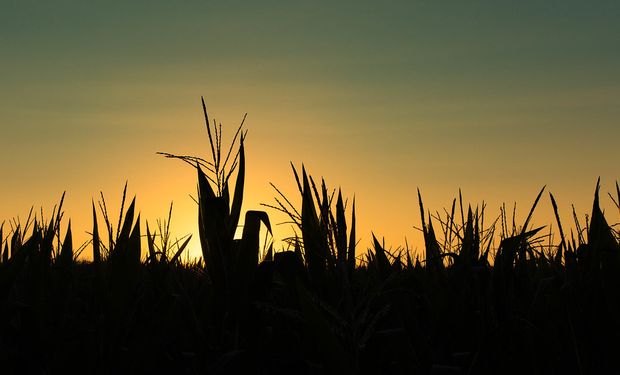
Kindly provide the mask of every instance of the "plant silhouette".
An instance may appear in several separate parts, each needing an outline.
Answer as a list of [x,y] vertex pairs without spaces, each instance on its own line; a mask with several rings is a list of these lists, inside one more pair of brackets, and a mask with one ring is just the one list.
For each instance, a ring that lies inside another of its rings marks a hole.
[[[426,212],[418,190],[425,251],[422,260],[406,248],[388,249],[373,234],[373,246],[364,253],[357,248],[355,202],[344,198],[342,192],[329,189],[322,178],[319,185],[305,169],[292,168],[302,206],[296,207],[277,187],[275,203],[265,205],[268,210],[284,212],[298,229],[288,249],[276,250],[272,244],[260,246],[260,228],[272,229],[267,211],[245,211],[242,235],[235,238],[242,212],[245,175],[245,131],[241,122],[227,151],[222,148],[222,127],[211,121],[203,102],[211,159],[162,153],[166,157],[182,160],[197,171],[197,218],[202,261],[182,262],[190,237],[172,243],[169,231],[170,216],[154,228],[142,224],[135,197],[125,209],[127,185],[124,189],[118,223],[115,231],[103,195],[92,206],[92,239],[87,245],[74,249],[70,221],[63,232],[62,197],[50,220],[31,214],[23,225],[19,220],[0,224],[0,367],[3,374],[42,373],[182,373],[427,374],[608,373],[617,371],[616,356],[620,348],[620,238],[600,210],[599,185],[597,181],[590,220],[584,225],[575,218],[575,232],[561,222],[555,198],[550,194],[561,243],[545,245],[542,228],[531,228],[530,221],[545,190],[539,192],[524,224],[510,226],[506,208],[493,220],[485,220],[485,207],[464,207],[461,193],[443,217]],[[77,255],[85,249],[92,249],[92,262],[80,261]],[[620,209],[620,189],[616,183],[614,201]]]

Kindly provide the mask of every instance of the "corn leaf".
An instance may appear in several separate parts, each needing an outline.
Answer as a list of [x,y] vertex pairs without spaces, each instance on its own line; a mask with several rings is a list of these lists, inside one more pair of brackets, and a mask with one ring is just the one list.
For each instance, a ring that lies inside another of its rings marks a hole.
[[231,240],[228,244],[228,249],[232,244],[232,240],[229,236],[225,227],[226,211],[223,200],[218,198],[215,194],[199,165],[197,165],[198,179],[199,232],[202,252],[207,270],[212,280],[219,288],[226,289],[228,274],[228,262],[226,258],[229,254],[224,253],[225,241]]
[[560,218],[558,207],[555,199],[551,192],[549,192],[550,199],[551,201],[554,214],[558,227],[560,234],[560,239],[561,241],[558,247],[558,251],[556,254],[555,262],[561,262],[563,252],[566,251],[566,240]]
[[72,239],[71,224],[71,220],[69,222],[67,230],[60,254],[59,261],[60,265],[67,268],[71,266],[73,261],[73,246]]
[[605,218],[600,208],[599,198],[600,182],[600,177],[596,186],[590,224],[588,230],[588,243],[590,247],[597,250],[616,250],[618,246],[617,242],[610,227]]
[[337,258],[338,264],[344,265],[346,261],[347,251],[347,228],[344,207],[341,190],[339,188],[336,209],[336,238]]
[[237,176],[230,214],[227,221],[227,225],[230,237],[233,238],[239,221],[242,207],[245,176],[245,161],[244,144],[243,142],[244,138],[242,134],[240,140],[239,155],[239,159]]
[[96,212],[94,202],[92,202],[93,220],[92,244],[93,248],[93,261],[96,266],[99,266],[101,262],[100,239],[98,231],[98,225]]
[[541,188],[541,189],[536,198],[530,210],[521,230],[521,234],[524,234],[527,230],[527,228],[532,217],[535,209],[546,187],[546,185]]
[[374,247],[374,252],[376,264],[380,277],[384,278],[388,276],[390,269],[390,263],[387,257],[385,249],[381,245],[377,239],[374,234],[372,234]]
[[149,226],[147,220],[146,224],[147,238],[147,243],[149,254],[149,259],[154,262],[158,260],[156,259],[155,240],[155,234],[151,235]]
[[348,253],[347,259],[348,263],[348,275],[352,276],[355,268],[356,256],[355,257],[356,246],[356,227],[355,204],[355,196],[353,199],[352,209],[351,228],[349,240]]
[[177,251],[170,261],[170,263],[175,264],[173,263],[177,262],[180,256],[184,250],[186,248],[192,237],[191,234],[183,243],[178,249]]
[[303,183],[302,208],[302,233],[304,248],[305,259],[307,263],[311,279],[315,282],[323,279],[326,268],[327,255],[329,251],[327,248],[326,237],[322,229],[315,207],[312,192],[306,172],[302,165]]
[[127,253],[128,261],[134,269],[135,268],[139,267],[141,260],[141,244],[140,237],[141,239],[140,224],[140,215],[138,215],[136,222],[131,234],[128,244]]

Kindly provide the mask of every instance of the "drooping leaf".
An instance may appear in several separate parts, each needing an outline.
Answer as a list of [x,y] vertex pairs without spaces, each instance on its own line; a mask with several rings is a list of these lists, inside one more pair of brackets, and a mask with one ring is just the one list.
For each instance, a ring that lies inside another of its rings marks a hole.
[[255,211],[251,210],[246,212],[242,238],[242,253],[240,254],[240,258],[241,263],[249,265],[254,269],[258,264],[260,225],[261,223],[266,226],[267,230],[271,235],[272,231],[270,221],[266,212],[262,211]]
[[260,229],[261,223],[266,227],[269,233],[271,233],[271,225],[267,213],[263,211],[246,211],[245,220],[237,261],[236,276],[239,287],[245,290],[250,284],[253,278],[254,273],[258,265],[260,248]]
[[528,246],[527,240],[546,227],[542,226],[529,231],[502,240],[496,256],[495,269],[503,267],[512,268],[514,264],[517,254],[524,251],[522,250]]
[[199,196],[206,200],[214,199],[216,196],[205,174],[202,170],[199,164],[196,164],[196,168],[198,173],[198,178]]

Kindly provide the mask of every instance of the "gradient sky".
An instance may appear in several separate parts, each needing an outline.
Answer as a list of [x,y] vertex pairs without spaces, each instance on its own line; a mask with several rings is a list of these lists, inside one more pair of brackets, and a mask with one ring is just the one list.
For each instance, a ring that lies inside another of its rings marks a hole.
[[[0,220],[19,216],[24,220],[31,205],[49,212],[66,189],[66,216],[71,218],[78,240],[91,228],[90,201],[103,191],[116,218],[123,184],[129,180],[129,194],[136,194],[139,211],[151,222],[166,216],[169,203],[174,200],[173,229],[177,236],[196,231],[196,208],[188,195],[195,193],[195,173],[189,166],[154,154],[159,151],[207,156],[208,144],[199,103],[201,94],[229,138],[246,111],[248,172],[244,209],[260,209],[260,202],[273,203],[271,181],[299,203],[289,163],[305,164],[310,173],[357,200],[360,241],[365,248],[372,230],[393,246],[403,245],[405,237],[419,249],[417,187],[421,189],[427,209],[438,210],[448,206],[461,187],[466,202],[488,204],[488,215],[499,215],[499,204],[516,202],[520,217],[525,216],[540,187],[546,184],[558,199],[562,215],[568,217],[572,202],[581,216],[590,210],[596,178],[601,175],[603,192],[611,191],[618,174],[620,127],[620,3],[613,1],[253,1],[131,1],[0,1]],[[546,195],[535,217],[542,225],[553,221]],[[618,222],[618,212],[604,199],[610,222]],[[287,226],[280,226],[276,238],[291,233]],[[275,223],[284,218],[269,210]]]

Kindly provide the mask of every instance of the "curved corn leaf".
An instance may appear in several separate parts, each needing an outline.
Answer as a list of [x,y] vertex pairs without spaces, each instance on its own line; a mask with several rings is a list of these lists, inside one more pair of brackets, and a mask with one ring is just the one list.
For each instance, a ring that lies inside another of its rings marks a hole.
[[597,251],[604,250],[617,250],[618,244],[609,225],[606,220],[600,208],[599,198],[600,182],[600,177],[596,186],[590,224],[588,230],[588,244]]
[[243,270],[249,272],[253,271],[258,264],[259,254],[259,247],[260,225],[261,223],[265,225],[270,235],[272,232],[270,221],[266,212],[262,211],[246,211],[245,220],[241,244],[240,252],[238,256],[238,264],[241,265]]
[[259,261],[260,243],[260,229],[261,223],[265,225],[269,233],[272,233],[271,226],[267,213],[263,211],[248,211],[245,216],[245,220],[242,238],[239,242],[237,257],[236,261],[235,278],[234,283],[237,288],[236,294],[241,298],[246,295],[246,291],[253,281],[255,272],[258,266]]

